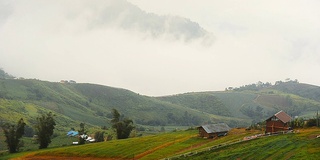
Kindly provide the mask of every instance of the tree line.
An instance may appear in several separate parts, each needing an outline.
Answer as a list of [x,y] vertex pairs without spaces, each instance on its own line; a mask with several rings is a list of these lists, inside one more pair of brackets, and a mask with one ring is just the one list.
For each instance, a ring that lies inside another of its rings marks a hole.
[[[36,118],[36,125],[34,126],[36,133],[37,136],[36,141],[39,145],[39,149],[47,148],[48,146],[51,142],[51,137],[56,124],[54,118],[54,114],[51,112],[44,114]],[[17,122],[17,125],[14,125],[7,123],[1,126],[5,136],[5,142],[6,142],[9,153],[15,153],[19,151],[19,148],[23,146],[23,141],[20,140],[25,133],[25,128],[26,124],[22,118]]]
[[[36,143],[40,144],[39,145],[39,149],[43,149],[48,147],[51,142],[52,135],[53,135],[56,124],[54,117],[55,115],[51,112],[48,113],[45,113],[36,118],[36,123],[34,126]],[[26,132],[26,124],[22,118],[18,120],[17,125],[6,123],[1,126],[5,136],[5,142],[7,146],[9,153],[14,153],[18,152],[21,147],[23,147],[24,143],[21,139]],[[113,109],[112,112],[113,117],[111,121],[112,127],[117,135],[117,139],[124,139],[129,137],[131,132],[135,127],[132,120],[120,115],[120,113],[115,109]],[[80,127],[78,139],[78,144],[85,144],[86,136],[85,123],[80,123]],[[104,132],[97,131],[94,137],[97,143],[98,142],[104,141]],[[108,139],[112,139],[109,134]]]

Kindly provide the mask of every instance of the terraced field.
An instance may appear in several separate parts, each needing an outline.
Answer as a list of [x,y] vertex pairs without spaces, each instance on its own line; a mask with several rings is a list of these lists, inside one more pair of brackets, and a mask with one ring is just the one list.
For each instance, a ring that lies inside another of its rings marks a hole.
[[229,141],[239,141],[245,136],[257,133],[257,131],[246,131],[243,129],[235,129],[230,132],[228,136],[213,140],[211,139],[204,139],[197,136],[198,132],[197,130],[193,130],[173,132],[156,135],[141,137],[133,138],[122,140],[116,140],[105,142],[82,145],[83,146],[73,146],[49,149],[39,151],[29,152],[24,152],[24,153],[8,155],[3,158],[8,159],[13,158],[18,159],[32,159],[39,158],[43,159],[46,157],[50,159],[54,157],[61,159],[61,158],[76,157],[81,159],[90,157],[91,159],[95,158],[114,159],[160,159],[174,156],[178,154],[182,154],[198,149],[205,148],[210,146],[215,145]]
[[268,136],[238,143],[231,145],[227,145],[216,149],[212,149],[204,152],[200,152],[191,156],[180,156],[174,159],[190,159],[194,160],[211,159],[271,159],[269,160],[276,159],[319,159],[320,155],[320,138],[315,137],[320,134],[319,128],[308,129],[300,130],[296,133],[285,134],[283,135]]
[[30,152],[25,152],[7,155],[0,157],[0,159],[30,160],[45,159],[76,159],[83,160],[94,159],[98,160],[103,159],[139,159],[143,160],[154,159],[317,159],[320,155],[320,138],[316,138],[320,133],[320,128],[311,128],[307,129],[301,129],[295,133],[291,133],[282,135],[266,136],[245,141],[245,137],[261,134],[261,131],[247,131],[244,129],[232,129],[227,136],[214,139],[204,139],[197,136],[197,130],[193,130],[173,132],[156,135],[104,142],[88,144],[79,146],[72,146],[48,149]]

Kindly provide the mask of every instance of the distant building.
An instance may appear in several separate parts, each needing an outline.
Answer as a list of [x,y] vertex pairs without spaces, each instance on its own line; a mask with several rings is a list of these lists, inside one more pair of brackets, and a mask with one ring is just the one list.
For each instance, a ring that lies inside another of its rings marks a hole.
[[292,118],[287,114],[283,111],[279,111],[279,112],[275,114],[266,120],[266,133],[275,133],[281,131],[288,131],[290,128],[289,124]]
[[61,80],[60,83],[68,83],[68,81],[66,80]]
[[221,136],[223,136],[227,135],[228,131],[231,129],[227,124],[223,123],[218,123],[220,124],[213,124],[203,125],[199,127],[198,128],[199,132],[199,136],[201,137],[208,138],[213,138]]
[[70,80],[69,83],[76,83],[76,81],[72,80]]
[[69,83],[75,83],[77,82],[73,80],[67,81],[69,80],[62,80],[59,82],[64,84]]

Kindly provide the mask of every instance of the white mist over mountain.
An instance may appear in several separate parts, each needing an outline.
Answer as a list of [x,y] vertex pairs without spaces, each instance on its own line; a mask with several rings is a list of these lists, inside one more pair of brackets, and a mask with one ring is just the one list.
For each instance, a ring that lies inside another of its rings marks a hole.
[[237,2],[229,0],[225,1],[216,1],[202,0],[198,1],[180,0],[173,1],[165,0],[161,1],[149,0],[55,0],[43,1],[35,0],[25,1],[19,0],[15,1],[3,0],[0,4],[0,66],[7,72],[18,77],[33,78],[52,81],[68,80],[72,79],[78,82],[88,82],[124,88],[146,95],[162,95],[193,91],[220,90],[230,86],[236,87],[242,85],[259,81],[265,81],[273,82],[287,78],[297,79],[302,82],[320,85],[320,81],[316,74],[320,68],[320,49],[319,45],[320,12],[317,8],[319,2],[294,0],[289,4],[284,1],[272,1],[258,2],[251,0]]

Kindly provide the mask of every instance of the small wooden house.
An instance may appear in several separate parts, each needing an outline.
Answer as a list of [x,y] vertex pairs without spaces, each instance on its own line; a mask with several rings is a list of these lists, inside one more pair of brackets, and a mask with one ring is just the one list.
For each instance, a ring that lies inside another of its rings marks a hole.
[[275,114],[266,120],[266,133],[275,133],[281,131],[288,131],[290,128],[289,124],[292,118],[289,115],[282,111],[279,111],[279,112]]
[[199,132],[199,136],[201,137],[208,138],[213,138],[221,136],[225,136],[231,128],[226,124],[224,123],[220,123],[218,124],[213,124],[203,125],[199,127],[198,128]]

